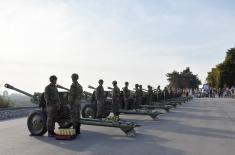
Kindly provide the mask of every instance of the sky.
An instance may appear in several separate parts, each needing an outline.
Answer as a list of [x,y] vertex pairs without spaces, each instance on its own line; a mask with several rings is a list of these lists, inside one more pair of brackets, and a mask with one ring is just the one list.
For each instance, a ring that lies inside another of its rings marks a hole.
[[49,83],[48,77],[55,74],[58,78],[58,83],[66,87],[71,85],[71,73],[78,73],[80,77],[79,81],[85,90],[88,90],[87,85],[97,86],[98,80],[102,78],[105,83],[105,87],[110,86],[113,80],[117,80],[120,88],[122,88],[125,81],[129,81],[131,89],[135,83],[141,83],[145,88],[149,84],[156,88],[158,84],[163,87],[168,84],[166,74],[174,70],[181,71],[187,67],[190,67],[193,73],[198,75],[204,84],[208,72],[213,67],[224,60],[227,49],[234,47],[235,26],[235,1],[231,0],[112,0],[10,0],[0,0],[0,92],[5,91],[4,84],[8,83],[32,93],[44,91],[45,86]]

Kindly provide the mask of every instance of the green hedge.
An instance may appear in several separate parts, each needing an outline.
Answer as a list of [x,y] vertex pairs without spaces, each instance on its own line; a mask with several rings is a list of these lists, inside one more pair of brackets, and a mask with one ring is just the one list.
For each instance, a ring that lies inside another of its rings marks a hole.
[[14,105],[14,103],[13,102],[9,100],[4,98],[5,97],[0,96],[0,108],[4,108],[13,107]]

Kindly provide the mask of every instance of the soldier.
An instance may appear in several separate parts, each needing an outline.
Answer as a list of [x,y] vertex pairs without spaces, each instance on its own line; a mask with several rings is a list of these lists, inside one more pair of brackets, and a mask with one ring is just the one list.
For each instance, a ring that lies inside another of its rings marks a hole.
[[117,86],[117,81],[113,81],[113,84],[112,82],[114,89],[113,87],[112,94],[112,109],[114,116],[118,116],[117,117],[119,116],[120,102],[120,90]]
[[153,104],[153,94],[154,96],[152,88],[149,84],[148,86],[148,96],[147,94],[148,98],[148,104],[151,105]]
[[162,92],[159,84],[156,90],[156,101],[159,101],[161,98],[161,94]]
[[55,126],[55,123],[58,116],[58,112],[60,108],[60,101],[58,91],[56,85],[57,81],[57,77],[54,75],[53,75],[48,79],[50,80],[50,84],[45,88],[44,97],[46,102],[47,120],[48,137],[53,137],[55,134],[54,130]]
[[129,109],[129,105],[130,91],[128,88],[129,84],[128,82],[125,82],[125,87],[123,89],[123,93],[124,103],[124,107],[127,111]]
[[101,78],[99,81],[99,86],[96,88],[95,95],[97,103],[97,110],[96,117],[98,118],[102,118],[103,113],[104,109],[105,98],[105,94],[103,86],[103,81]]
[[140,101],[140,96],[139,85],[137,84],[135,84],[135,91],[136,89],[135,94],[135,109],[139,108],[141,100]]
[[81,124],[80,119],[81,101],[83,94],[83,89],[81,85],[78,82],[79,77],[78,74],[74,73],[71,77],[73,83],[72,84],[70,88],[70,92],[69,101],[71,105],[71,109],[72,119],[73,128],[76,130],[76,134],[80,134],[80,128]]
[[143,99],[144,93],[143,92],[142,85],[139,85],[139,94],[140,102],[141,106],[143,103]]
[[168,99],[168,90],[166,86],[163,91],[164,99],[164,100]]

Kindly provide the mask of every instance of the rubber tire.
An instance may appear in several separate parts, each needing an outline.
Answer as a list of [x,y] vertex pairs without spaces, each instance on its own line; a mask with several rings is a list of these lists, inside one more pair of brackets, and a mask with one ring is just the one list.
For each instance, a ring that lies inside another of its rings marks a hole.
[[106,118],[110,115],[111,111],[111,105],[112,103],[108,101],[105,101],[104,108],[102,116],[102,118]]
[[[27,121],[27,125],[28,129],[32,136],[43,136],[47,131],[47,124],[46,126],[47,117],[45,113],[40,110],[36,110],[32,112],[31,112],[28,117]],[[31,128],[30,127],[32,123],[31,124],[32,120],[32,118],[36,115],[37,115],[41,117],[43,121],[42,124],[43,122],[43,130],[42,128],[41,132],[37,133],[37,134],[33,132]]]
[[95,115],[91,118],[95,119],[96,117],[96,109],[95,104],[89,103],[91,104],[86,104],[82,109],[82,117],[85,118],[90,118],[86,116],[86,110],[87,108],[91,108],[93,110],[94,114]]

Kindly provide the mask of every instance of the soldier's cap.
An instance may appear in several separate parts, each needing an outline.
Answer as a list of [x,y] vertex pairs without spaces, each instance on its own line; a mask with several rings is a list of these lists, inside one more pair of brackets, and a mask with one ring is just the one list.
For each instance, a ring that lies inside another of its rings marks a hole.
[[139,85],[137,84],[135,84],[135,87],[139,87]]
[[125,82],[125,85],[129,84],[129,82]]
[[53,76],[50,76],[49,81],[50,79],[50,82],[57,80],[57,77],[55,75],[51,75]]
[[142,88],[142,85],[140,85],[138,86]]
[[103,79],[101,79],[97,82],[102,83],[104,82]]
[[117,81],[113,81],[112,84],[116,85],[117,83]]
[[77,75],[79,74],[73,73],[71,77],[72,79],[77,80],[78,80],[79,76]]

